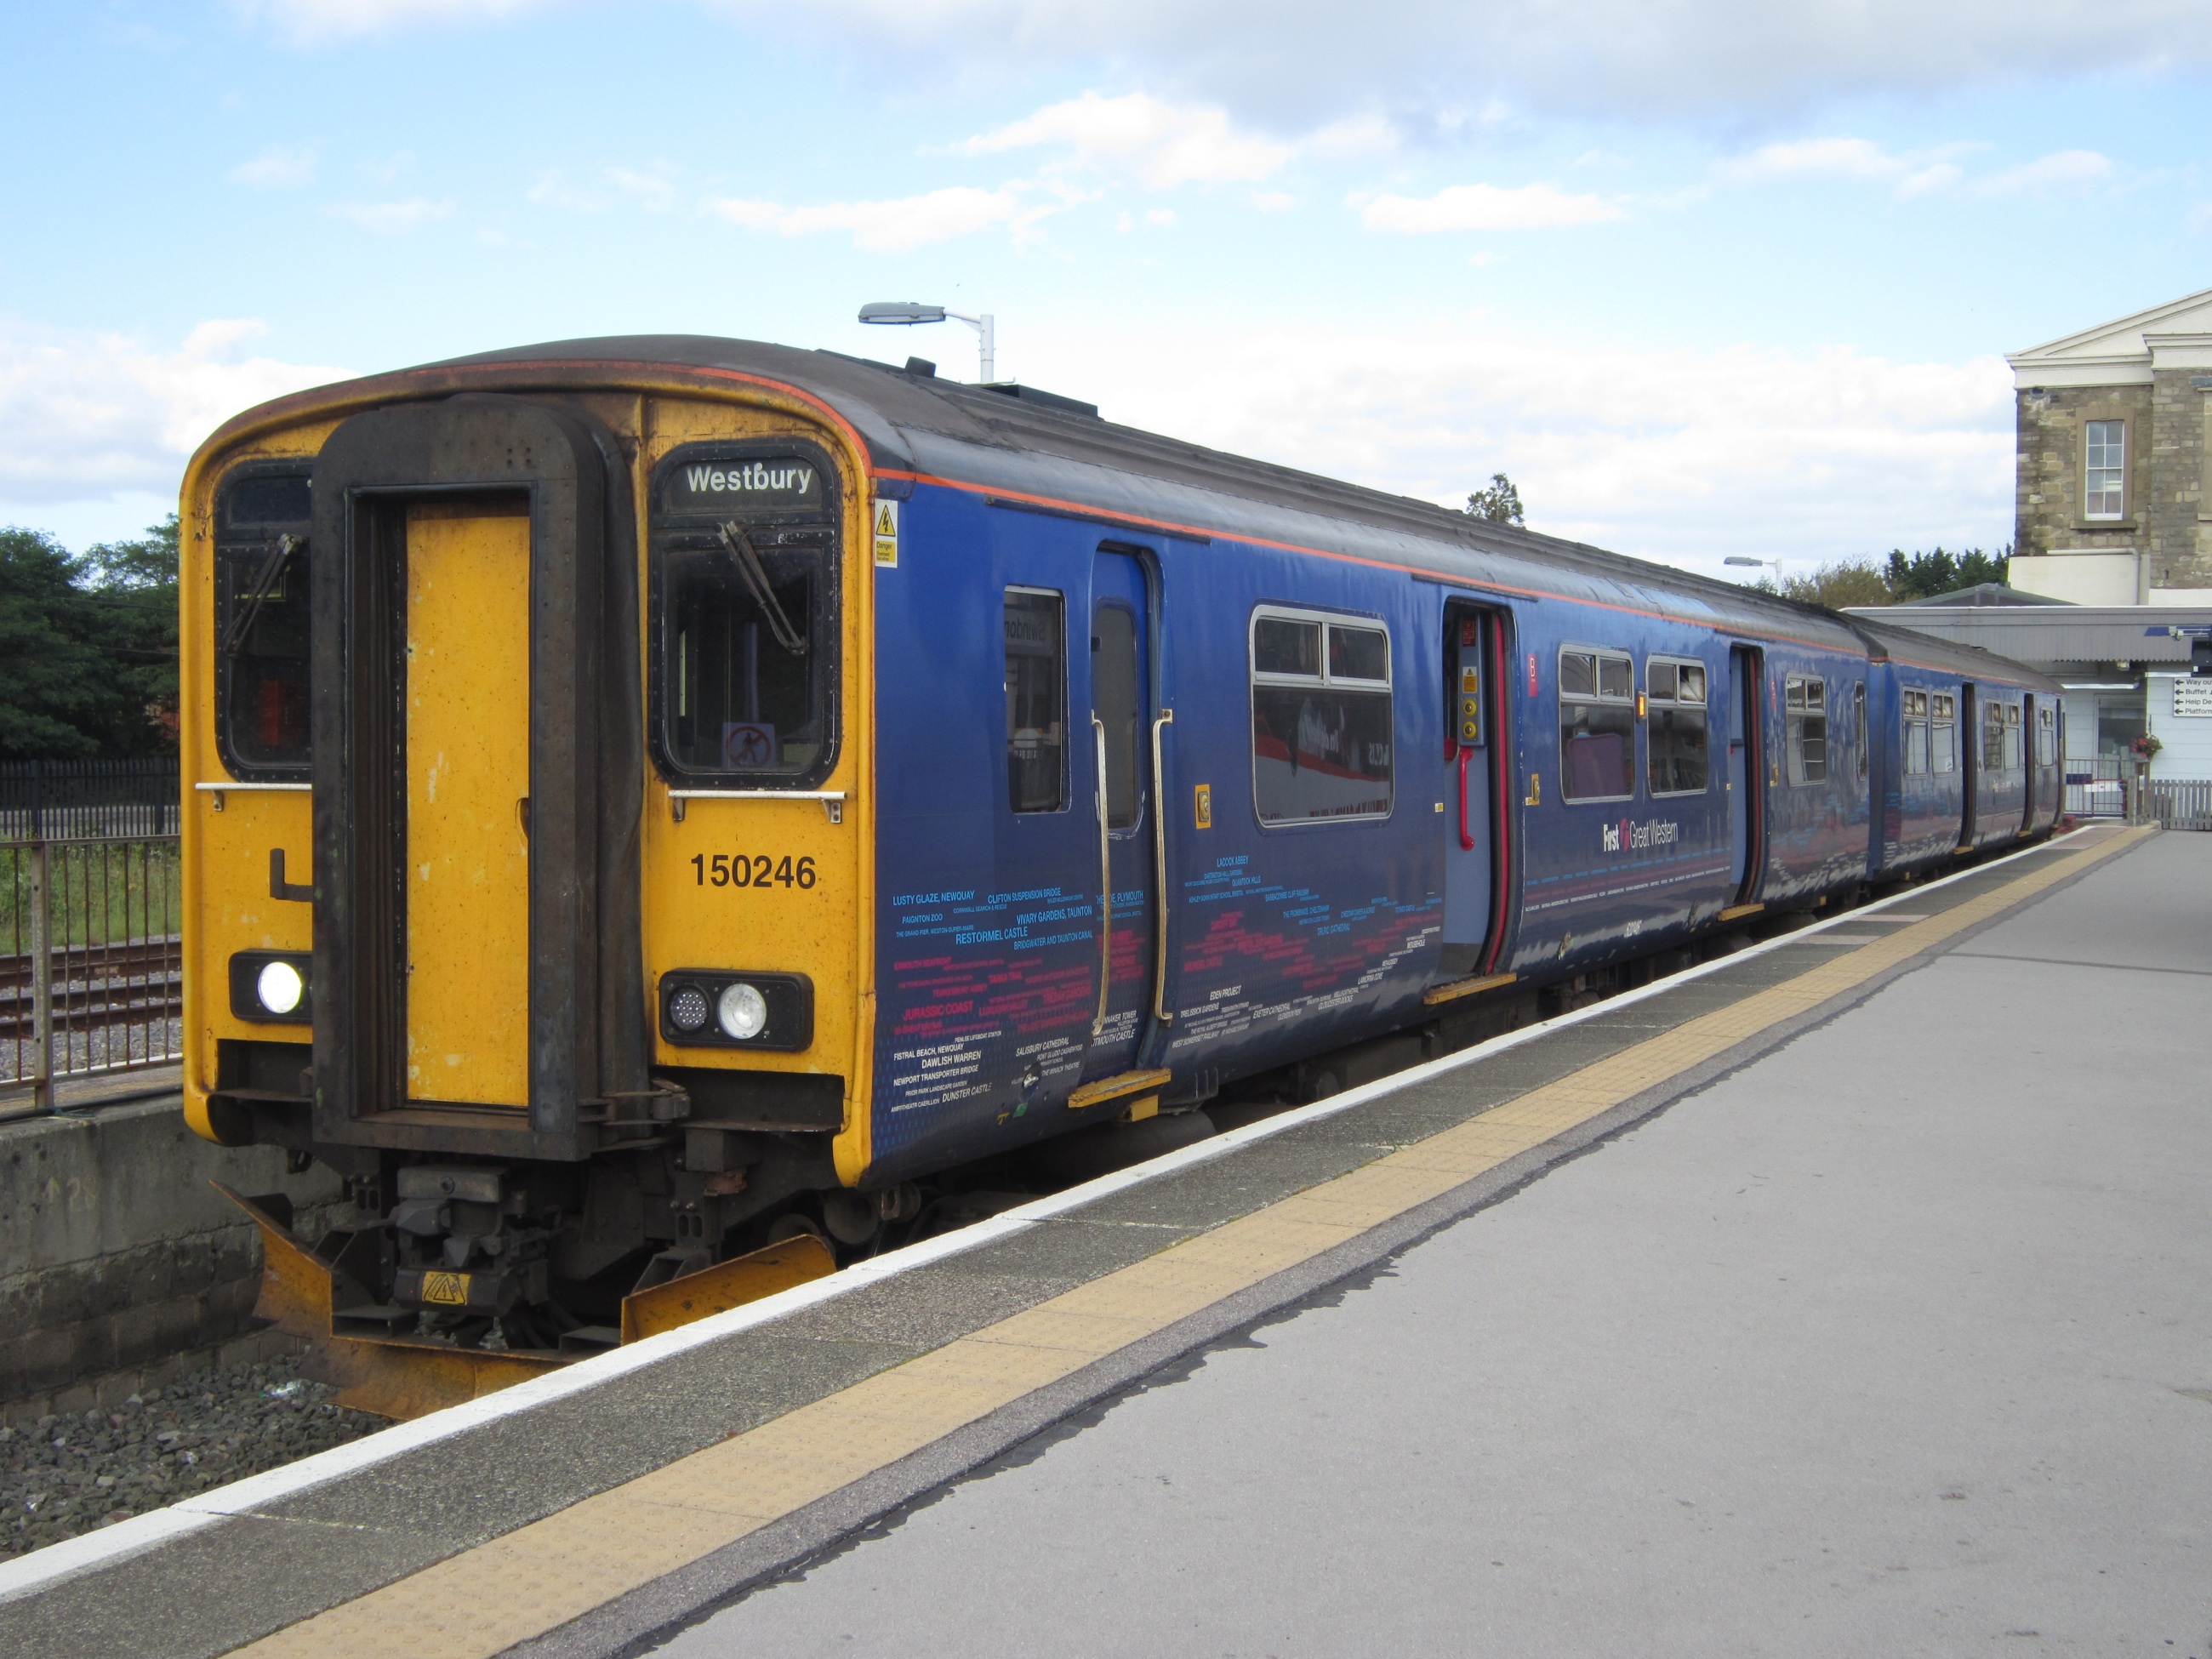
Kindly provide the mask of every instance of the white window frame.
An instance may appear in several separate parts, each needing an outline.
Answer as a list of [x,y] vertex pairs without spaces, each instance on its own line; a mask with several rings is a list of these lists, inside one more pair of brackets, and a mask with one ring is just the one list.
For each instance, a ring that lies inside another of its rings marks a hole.
[[[1637,799],[1643,779],[1643,754],[1632,751],[1630,757],[1631,789],[1626,793],[1594,796],[1573,796],[1568,791],[1565,734],[1559,728],[1561,710],[1568,701],[1627,708],[1631,715],[1631,743],[1635,751],[1644,746],[1637,741],[1641,722],[1635,719],[1638,678],[1633,652],[1619,647],[1571,641],[1559,646],[1554,659],[1553,723],[1557,737],[1555,753],[1557,781],[1561,804],[1578,805]],[[1564,691],[1564,677],[1559,669],[1565,655],[1571,653],[1595,657],[1593,691],[1589,696],[1569,698]],[[1607,696],[1602,692],[1602,664],[1609,659],[1627,664],[1630,690],[1626,696]]]
[[[1264,830],[1292,830],[1340,824],[1365,824],[1386,822],[1395,815],[1397,792],[1395,683],[1395,641],[1388,623],[1381,617],[1363,613],[1321,611],[1275,604],[1255,605],[1248,620],[1246,741],[1250,751],[1250,797],[1255,820]],[[1384,811],[1271,821],[1259,816],[1258,751],[1253,738],[1250,689],[1262,686],[1333,688],[1383,694],[1390,699],[1390,807]],[[1317,675],[1261,672],[1256,666],[1256,636],[1261,621],[1270,619],[1321,624],[1322,629]],[[1329,626],[1382,634],[1385,646],[1385,677],[1379,680],[1330,674],[1328,635]]]
[[[2083,428],[2082,465],[2084,521],[2112,523],[2126,517],[2126,489],[2127,422],[2124,417],[2087,421]],[[2107,498],[2114,503],[2109,511],[2100,509],[2097,503]],[[2099,488],[2100,482],[2108,483],[2108,488]]]
[[[1711,764],[1712,716],[1711,701],[1712,671],[1706,663],[1698,658],[1668,655],[1647,656],[1644,665],[1645,707],[1644,720],[1644,786],[1652,799],[1673,799],[1711,793],[1716,769]],[[1705,714],[1706,721],[1707,775],[1705,785],[1693,789],[1662,791],[1651,787],[1650,713],[1652,708],[1695,708]],[[1704,695],[1694,702],[1680,697],[1662,698],[1650,692],[1650,672],[1656,665],[1698,669],[1704,682]]]

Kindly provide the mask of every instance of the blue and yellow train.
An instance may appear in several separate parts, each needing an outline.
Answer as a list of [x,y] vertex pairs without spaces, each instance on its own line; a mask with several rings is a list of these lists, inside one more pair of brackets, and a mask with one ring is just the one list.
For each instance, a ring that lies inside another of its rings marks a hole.
[[346,1177],[364,1221],[306,1245],[276,1201],[248,1199],[272,1252],[267,1311],[319,1340],[362,1404],[419,1410],[822,1273],[939,1200],[945,1176],[1085,1127],[1182,1113],[1268,1080],[1311,1092],[1357,1069],[1344,1056],[1442,1051],[1731,932],[2049,832],[2061,807],[2057,685],[2015,665],[1757,592],[1109,423],[1076,400],[816,352],[711,338],[623,337],[494,353],[299,393],[234,419],[193,459],[183,506],[188,1119],[216,1141],[276,1143]]

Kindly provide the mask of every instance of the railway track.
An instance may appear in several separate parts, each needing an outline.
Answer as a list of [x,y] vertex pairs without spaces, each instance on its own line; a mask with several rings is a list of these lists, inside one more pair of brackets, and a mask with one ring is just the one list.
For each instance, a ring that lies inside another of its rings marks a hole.
[[[49,957],[54,1030],[82,1032],[179,1017],[181,1012],[183,981],[180,940],[174,936],[89,946],[56,946]],[[0,957],[0,1042],[29,1040],[33,1032],[32,998],[33,957],[25,953]]]

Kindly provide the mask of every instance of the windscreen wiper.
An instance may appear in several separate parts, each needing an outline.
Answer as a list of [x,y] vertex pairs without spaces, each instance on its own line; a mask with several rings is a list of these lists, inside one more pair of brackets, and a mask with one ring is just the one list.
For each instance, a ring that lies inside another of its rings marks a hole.
[[307,538],[282,534],[260,568],[224,637],[222,650],[227,656],[240,656],[263,607],[275,590],[294,554],[307,545]]
[[733,521],[720,526],[718,534],[755,600],[766,617],[777,642],[793,655],[805,655],[808,641],[793,626],[773,592],[766,572],[746,531]]

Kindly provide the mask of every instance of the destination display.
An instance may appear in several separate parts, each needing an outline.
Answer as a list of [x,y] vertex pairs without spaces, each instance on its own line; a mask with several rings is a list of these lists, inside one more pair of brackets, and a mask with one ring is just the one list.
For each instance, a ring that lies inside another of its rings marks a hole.
[[794,457],[686,461],[668,471],[662,483],[663,510],[676,514],[727,514],[744,510],[822,507],[826,502],[822,470],[811,461]]

